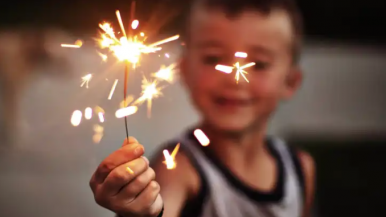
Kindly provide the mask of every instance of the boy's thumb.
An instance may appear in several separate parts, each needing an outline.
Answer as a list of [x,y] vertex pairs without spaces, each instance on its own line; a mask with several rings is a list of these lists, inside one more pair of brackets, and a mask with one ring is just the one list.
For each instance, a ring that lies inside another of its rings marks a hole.
[[123,142],[122,146],[129,145],[134,143],[138,143],[138,140],[137,139],[133,137],[128,137],[130,138],[125,138],[124,142]]

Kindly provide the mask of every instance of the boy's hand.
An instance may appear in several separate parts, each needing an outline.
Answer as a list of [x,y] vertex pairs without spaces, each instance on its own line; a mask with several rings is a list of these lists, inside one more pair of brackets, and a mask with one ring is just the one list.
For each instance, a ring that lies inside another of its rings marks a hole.
[[143,146],[139,144],[137,140],[133,138],[129,138],[129,140],[124,142],[123,146],[103,160],[93,175],[90,181],[90,186],[93,192],[95,200],[99,205],[108,209],[124,217],[144,216],[155,217],[160,213],[163,205],[162,199],[159,193],[161,188],[155,180],[155,173],[153,169],[149,167],[149,162],[145,157],[141,157],[144,152]]

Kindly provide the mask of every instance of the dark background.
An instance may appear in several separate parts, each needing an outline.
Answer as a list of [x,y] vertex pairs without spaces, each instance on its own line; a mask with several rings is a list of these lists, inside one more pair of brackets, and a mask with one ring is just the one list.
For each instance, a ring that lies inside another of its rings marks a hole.
[[[298,0],[299,4],[304,16],[306,31],[306,35],[312,38],[338,40],[357,43],[386,44],[386,34],[385,21],[386,1],[382,0],[369,0],[365,1],[343,0]],[[60,27],[73,32],[84,34],[87,32],[91,34],[95,33],[97,27],[96,24],[104,19],[111,21],[115,21],[115,10],[120,9],[123,17],[128,19],[130,8],[130,1],[114,0],[103,1],[99,0],[91,1],[82,0],[78,1],[67,1],[61,0],[51,1],[47,0],[33,1],[8,0],[0,2],[0,26],[18,26],[23,25],[34,26],[51,26]],[[152,20],[168,20],[160,31],[165,31],[168,33],[173,33],[177,32],[181,26],[181,17],[182,9],[187,1],[181,0],[139,0],[137,3],[137,18],[142,21],[148,20],[152,26]]]

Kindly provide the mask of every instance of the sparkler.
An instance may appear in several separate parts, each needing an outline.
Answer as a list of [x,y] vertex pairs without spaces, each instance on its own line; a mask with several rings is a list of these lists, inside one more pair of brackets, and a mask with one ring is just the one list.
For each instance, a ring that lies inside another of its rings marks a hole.
[[[239,81],[241,75],[249,84],[249,80],[248,80],[245,75],[248,74],[244,69],[248,68],[255,65],[255,63],[254,62],[248,63],[244,65],[240,65],[240,62],[236,62],[233,66],[220,65],[216,65],[215,69],[219,71],[221,71],[228,74],[232,73],[234,68],[236,68],[236,73],[235,77],[237,84]],[[236,52],[235,55],[235,57],[242,58],[247,58],[248,56],[248,54],[243,52]]]
[[[117,9],[116,15],[120,28],[117,35],[110,23],[100,23],[99,28],[103,30],[97,40],[100,48],[114,56],[117,60],[125,63],[124,76],[123,100],[120,104],[120,108],[116,111],[115,116],[118,118],[125,118],[126,137],[129,137],[127,125],[127,116],[135,114],[139,110],[137,106],[147,101],[147,113],[149,118],[151,113],[152,100],[162,95],[161,91],[164,87],[157,87],[162,82],[173,83],[176,70],[176,64],[172,64],[168,66],[163,66],[156,72],[151,75],[151,79],[144,78],[142,82],[142,94],[138,99],[134,100],[133,96],[127,94],[128,81],[130,68],[134,70],[140,65],[143,54],[150,54],[162,50],[162,45],[179,39],[179,34],[150,44],[145,43],[147,38],[144,32],[140,32],[140,35],[132,34],[138,29],[140,22],[134,19],[135,13],[135,1],[132,2],[130,19],[131,25],[127,32],[122,21],[120,12]],[[105,110],[98,106],[93,109],[87,107],[84,112],[84,116],[86,120],[92,119],[94,113],[102,124],[105,120]],[[93,142],[98,143],[102,140],[104,130],[103,126],[98,125],[94,125],[93,129],[94,131]],[[79,126],[83,115],[81,111],[75,110],[71,118],[71,124],[74,126]],[[80,86],[88,88],[90,80],[94,77],[91,73],[81,77],[82,82]],[[79,48],[83,45],[82,41],[78,40],[73,44],[61,44],[62,47],[69,48]],[[111,100],[113,96],[119,79],[116,79],[107,98]],[[97,54],[101,57],[102,61],[106,61],[108,57],[106,54],[97,51]],[[179,148],[179,143],[176,148],[170,156],[173,162]],[[173,166],[168,166],[169,169],[175,168],[175,162]],[[165,58],[170,58],[169,54],[165,53]],[[129,168],[126,170],[131,173],[134,172]],[[132,105],[129,104],[134,101]]]
[[[119,11],[117,9],[116,14],[123,36],[118,39],[115,34],[113,29],[109,23],[99,24],[99,27],[105,32],[101,36],[103,37],[99,40],[101,48],[108,48],[110,52],[114,54],[118,60],[125,62],[124,81],[124,101],[127,97],[127,85],[129,73],[129,65],[133,66],[134,70],[139,63],[141,55],[144,54],[153,53],[162,49],[158,46],[178,39],[180,37],[178,35],[165,39],[149,45],[146,45],[145,42],[146,38],[144,33],[139,34],[142,37],[127,35],[122,21],[122,19]],[[148,105],[151,105],[151,97],[156,97],[149,94],[158,94],[158,91],[150,91],[151,86],[156,86],[153,84],[149,85],[148,89],[144,91],[144,95],[148,101]],[[132,6],[131,20],[132,20],[131,27],[132,31],[138,28],[139,24],[139,20],[133,20],[134,16],[135,1],[133,1]],[[129,137],[127,126],[127,119],[125,115],[125,121],[126,135],[128,139],[128,135]],[[140,101],[144,98],[141,97],[139,101]],[[125,102],[123,103],[126,105],[128,104]]]

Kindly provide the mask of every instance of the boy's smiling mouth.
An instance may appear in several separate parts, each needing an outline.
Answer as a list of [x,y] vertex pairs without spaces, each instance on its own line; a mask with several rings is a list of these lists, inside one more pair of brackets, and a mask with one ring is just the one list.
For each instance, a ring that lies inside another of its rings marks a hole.
[[253,100],[252,99],[248,99],[233,97],[226,97],[223,96],[219,97],[214,97],[213,100],[214,104],[218,107],[222,109],[229,110],[234,110],[244,108],[252,105],[253,104]]

